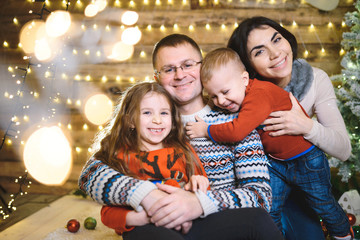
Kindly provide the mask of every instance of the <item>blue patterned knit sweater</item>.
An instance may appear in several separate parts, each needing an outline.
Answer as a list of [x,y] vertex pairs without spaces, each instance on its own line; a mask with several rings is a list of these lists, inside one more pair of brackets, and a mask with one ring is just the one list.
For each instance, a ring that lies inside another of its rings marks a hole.
[[[196,192],[204,211],[203,217],[213,213],[227,209],[253,207],[261,207],[270,212],[271,200],[271,189],[269,183],[269,175],[267,165],[268,161],[265,155],[258,133],[255,129],[244,139],[240,142],[232,144],[214,143],[210,139],[200,138],[191,140],[191,144],[199,156],[210,182],[211,189],[205,194],[200,191]],[[128,177],[112,169],[98,160],[90,158],[83,168],[79,181],[79,187],[96,201],[102,204],[113,205],[122,205],[131,206],[135,209],[141,208],[140,203],[144,197],[156,187],[153,183]],[[232,121],[237,115],[236,113],[232,114],[227,113],[219,109],[212,110],[208,105],[200,111],[192,115],[182,116],[183,122],[194,121],[195,114],[200,117],[209,124],[219,124],[225,122]]]

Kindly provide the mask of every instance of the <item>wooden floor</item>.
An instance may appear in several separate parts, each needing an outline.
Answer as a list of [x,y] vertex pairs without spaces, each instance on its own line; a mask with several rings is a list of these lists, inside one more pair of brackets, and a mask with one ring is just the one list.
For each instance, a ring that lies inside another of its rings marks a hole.
[[[0,221],[0,232],[29,216],[34,213],[47,206],[54,201],[62,197],[58,195],[38,194],[28,194],[21,196],[17,197],[15,203],[14,201],[14,206],[16,206],[16,211],[13,211],[8,218],[4,220],[2,218]],[[4,194],[2,196],[7,204],[9,200],[8,196]]]
[[[96,239],[118,240],[122,239],[121,236],[117,235],[114,230],[107,227],[101,223],[100,214],[101,205],[88,198],[84,198],[80,196],[71,195],[59,196],[29,196],[22,199],[26,202],[20,207],[18,216],[15,212],[7,222],[2,223],[3,230],[0,233],[0,239],[23,240],[61,240],[65,239],[70,240],[98,240]],[[76,233],[69,232],[66,227],[67,222],[72,219],[79,220],[80,228]],[[97,223],[95,230],[89,230],[84,227],[84,222],[87,217],[92,217],[96,219]]]

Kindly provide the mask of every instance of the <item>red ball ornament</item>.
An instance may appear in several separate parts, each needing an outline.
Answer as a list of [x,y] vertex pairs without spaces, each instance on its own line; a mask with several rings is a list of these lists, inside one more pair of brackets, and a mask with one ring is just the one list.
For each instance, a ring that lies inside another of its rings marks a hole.
[[356,219],[355,215],[354,215],[350,213],[345,214],[347,215],[350,225],[352,226],[356,223]]
[[75,219],[72,219],[67,222],[67,226],[66,226],[69,232],[70,232],[74,233],[78,231],[80,227],[80,223]]

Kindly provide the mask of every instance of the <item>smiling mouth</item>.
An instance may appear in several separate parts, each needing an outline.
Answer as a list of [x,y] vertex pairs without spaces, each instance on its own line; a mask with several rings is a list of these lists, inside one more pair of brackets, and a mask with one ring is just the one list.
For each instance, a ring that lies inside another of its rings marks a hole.
[[285,64],[286,59],[285,57],[283,60],[272,67],[273,68],[275,68],[280,67],[284,62]]
[[161,128],[149,128],[150,131],[154,133],[159,133],[163,131],[165,129]]
[[174,88],[180,88],[185,87],[191,84],[192,82],[192,81],[187,83],[179,85],[174,85]]

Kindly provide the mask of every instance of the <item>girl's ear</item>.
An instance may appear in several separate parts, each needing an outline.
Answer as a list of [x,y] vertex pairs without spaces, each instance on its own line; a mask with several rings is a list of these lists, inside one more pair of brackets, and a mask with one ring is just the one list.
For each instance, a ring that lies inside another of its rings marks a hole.
[[159,82],[158,78],[156,73],[154,73],[154,76],[153,76],[156,82]]

